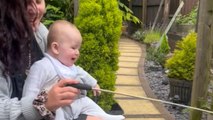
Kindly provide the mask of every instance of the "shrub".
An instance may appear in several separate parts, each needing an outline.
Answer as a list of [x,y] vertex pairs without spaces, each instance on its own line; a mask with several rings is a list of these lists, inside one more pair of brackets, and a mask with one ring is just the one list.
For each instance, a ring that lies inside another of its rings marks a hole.
[[196,23],[197,17],[197,13],[198,7],[197,6],[193,9],[191,9],[193,10],[189,13],[185,15],[181,15],[181,14],[177,16],[176,20],[175,21],[176,23],[181,24],[190,25],[194,25]]
[[159,47],[157,49],[155,46],[151,46],[149,49],[148,47],[147,54],[148,52],[147,57],[146,59],[149,60],[153,61],[158,64],[159,64],[164,67],[165,62],[166,58],[166,55],[170,52],[170,48],[168,43],[168,39],[166,35],[163,35],[162,41]]
[[142,24],[142,21],[141,23],[140,19],[133,15],[133,11],[124,4],[118,0],[119,7],[121,11],[122,15],[122,17],[123,21],[127,21],[132,22],[136,24]]
[[46,11],[47,11],[44,17],[43,18],[42,22],[47,26],[49,27],[49,25],[53,23],[55,20],[64,19],[68,21],[73,22],[74,15],[73,6],[74,8],[73,1],[74,0],[45,0],[46,4],[47,4]]
[[164,33],[162,40],[162,42],[161,42],[159,47],[157,51],[160,53],[167,54],[170,52],[170,47],[168,43],[168,38]]
[[146,59],[150,61],[153,61],[155,63],[163,66],[163,64],[165,60],[165,55],[161,53],[157,53],[159,52],[153,47],[149,47],[147,50],[147,54]]
[[[118,41],[120,37],[121,32],[122,20],[121,11],[119,10],[117,0],[80,0],[80,5],[78,15],[74,20],[76,25],[82,33],[83,41],[82,46],[80,51],[81,55],[79,59],[78,64],[82,67],[98,80],[98,84],[99,84],[101,88],[105,89],[114,90],[114,88],[116,77],[116,72],[118,68],[118,58],[119,54],[118,47]],[[114,102],[113,95],[111,94],[102,93],[99,99],[98,103],[104,110],[109,110]]]
[[149,31],[145,32],[145,34],[144,43],[149,44],[157,42],[160,40],[161,35],[159,31]]
[[166,65],[165,65],[168,70],[169,70],[167,75],[171,78],[175,78],[185,80],[193,80],[193,77],[195,65],[196,45],[196,41],[197,37],[196,33],[192,32],[191,32],[181,41],[180,41],[176,44],[176,48],[178,48],[174,50],[174,52],[173,56],[166,61]]
[[64,19],[65,17],[63,12],[61,11],[60,10],[60,9],[52,5],[47,5],[46,10],[47,10],[47,14],[45,16],[43,20],[44,25],[48,27],[56,20],[60,19]]
[[140,29],[136,31],[132,36],[132,38],[138,41],[141,41],[142,42],[144,38],[144,33],[142,29]]

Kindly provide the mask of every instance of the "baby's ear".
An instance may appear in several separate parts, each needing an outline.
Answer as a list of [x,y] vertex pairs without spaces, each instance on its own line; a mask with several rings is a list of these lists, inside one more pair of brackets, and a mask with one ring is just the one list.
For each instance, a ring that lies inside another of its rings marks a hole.
[[52,42],[51,47],[52,52],[55,54],[59,54],[59,44],[56,42]]

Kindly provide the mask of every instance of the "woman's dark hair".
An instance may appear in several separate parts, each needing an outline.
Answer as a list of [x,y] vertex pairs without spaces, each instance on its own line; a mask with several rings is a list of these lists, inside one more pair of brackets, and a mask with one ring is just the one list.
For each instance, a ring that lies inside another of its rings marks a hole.
[[4,67],[3,71],[3,75],[9,74],[13,74],[16,71],[24,71],[25,67],[23,67],[23,66],[28,63],[25,63],[30,50],[30,44],[32,39],[34,39],[34,35],[31,27],[28,20],[27,15],[27,5],[32,3],[32,0],[0,0],[0,61],[3,63]]

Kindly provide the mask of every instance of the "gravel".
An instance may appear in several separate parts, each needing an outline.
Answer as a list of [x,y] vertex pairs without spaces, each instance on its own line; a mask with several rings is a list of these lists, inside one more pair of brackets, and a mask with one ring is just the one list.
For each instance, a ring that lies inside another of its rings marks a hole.
[[[168,99],[169,93],[169,84],[165,84],[169,82],[165,74],[164,70],[160,65],[156,65],[154,62],[150,61],[145,61],[145,67],[144,65],[145,71],[145,75],[149,84],[150,87],[153,91],[157,98],[163,100],[167,101],[171,101],[169,97]],[[175,120],[189,120],[189,113],[188,109],[186,109],[179,107],[167,104],[164,104],[165,108],[175,117]],[[202,120],[206,120],[206,115],[205,114]],[[162,84],[163,82],[164,84]]]

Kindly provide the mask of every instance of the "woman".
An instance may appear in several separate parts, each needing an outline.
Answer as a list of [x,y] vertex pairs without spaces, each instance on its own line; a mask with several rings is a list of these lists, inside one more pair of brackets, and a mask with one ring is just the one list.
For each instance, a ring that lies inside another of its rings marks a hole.
[[[29,96],[24,98],[21,98],[22,89],[19,89],[23,86],[26,75],[26,70],[33,62],[37,60],[41,57],[39,51],[35,49],[39,46],[32,45],[34,38],[33,32],[30,25],[28,21],[26,10],[26,6],[29,5],[33,6],[33,0],[1,0],[0,3],[0,86],[0,120],[38,120],[45,116],[40,115],[38,111],[33,107],[32,103],[34,99]],[[65,84],[74,84],[78,82],[71,80],[62,80],[54,86],[47,94],[47,98],[44,104],[45,108],[50,111],[55,111],[58,107],[69,105],[73,100],[79,92],[77,89],[70,87],[64,87]]]

